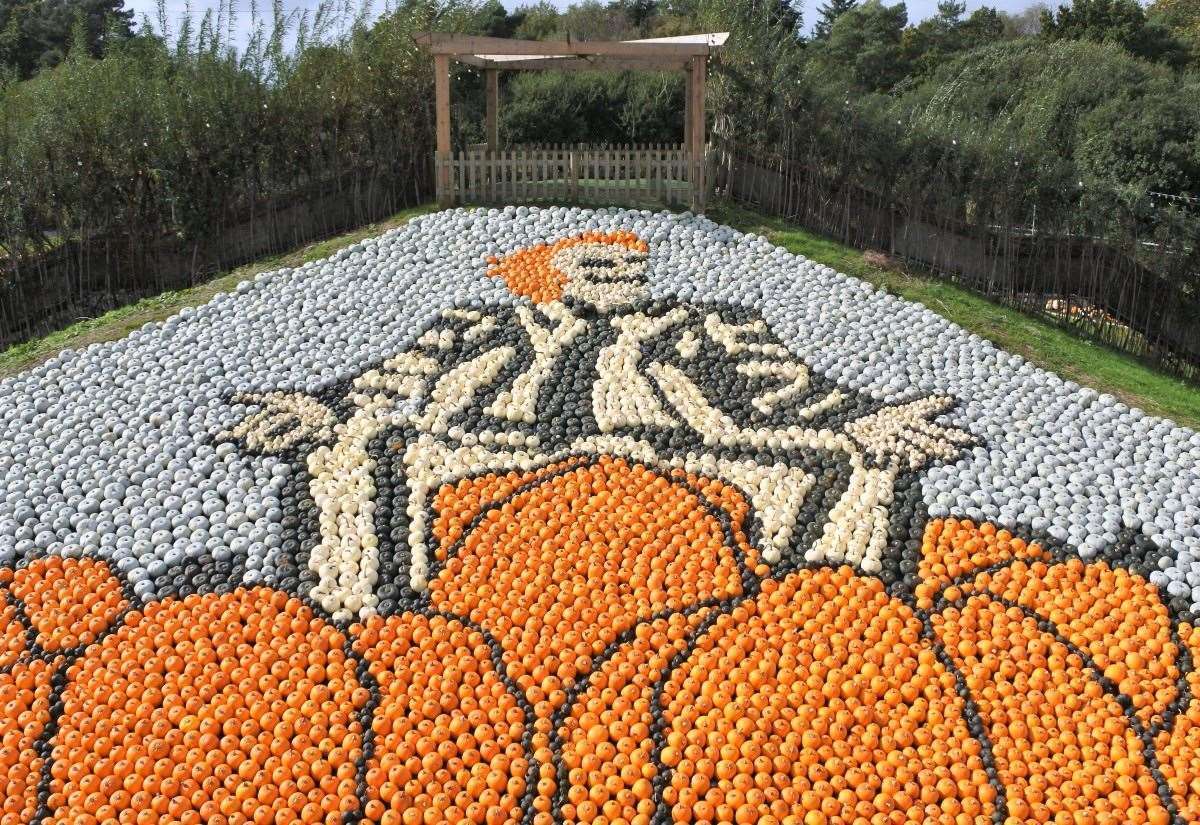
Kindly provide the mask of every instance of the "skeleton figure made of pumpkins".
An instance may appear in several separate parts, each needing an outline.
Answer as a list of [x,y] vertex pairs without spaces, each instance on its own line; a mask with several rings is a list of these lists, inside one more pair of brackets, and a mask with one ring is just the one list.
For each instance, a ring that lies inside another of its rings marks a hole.
[[1084,562],[1056,542],[1027,540],[989,524],[924,517],[915,480],[929,462],[952,460],[971,437],[935,419],[952,405],[942,396],[885,406],[851,395],[811,373],[746,309],[651,300],[645,243],[630,233],[590,233],[524,249],[490,263],[518,300],[514,305],[453,307],[416,334],[413,346],[319,397],[277,392],[236,399],[248,407],[241,423],[219,437],[251,451],[289,456],[298,471],[288,498],[295,530],[273,588],[222,585],[133,608],[135,601],[102,560],[43,557],[0,572],[0,696],[6,705],[0,732],[0,825],[10,822],[755,822],[1175,822],[1200,820],[1200,679],[1193,666],[1200,638],[1187,617],[1173,616],[1144,578],[1109,561]]

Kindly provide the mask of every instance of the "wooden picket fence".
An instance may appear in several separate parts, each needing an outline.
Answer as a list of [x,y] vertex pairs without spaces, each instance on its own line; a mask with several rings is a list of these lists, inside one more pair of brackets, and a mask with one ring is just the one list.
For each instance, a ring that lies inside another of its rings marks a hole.
[[702,163],[695,163],[682,144],[637,143],[617,145],[562,144],[526,144],[493,151],[477,145],[435,160],[439,202],[448,205],[480,203],[565,202],[599,205],[703,206],[706,175]]

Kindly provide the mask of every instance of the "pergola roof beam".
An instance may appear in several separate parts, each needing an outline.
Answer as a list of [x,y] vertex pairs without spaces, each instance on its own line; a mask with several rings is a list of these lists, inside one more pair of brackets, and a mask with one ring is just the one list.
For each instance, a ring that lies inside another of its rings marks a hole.
[[415,35],[416,43],[429,47],[432,54],[461,55],[519,55],[524,57],[540,55],[563,56],[577,56],[590,55],[633,58],[664,57],[688,58],[712,54],[719,50],[721,43],[686,39],[657,39],[649,41],[538,41],[463,35],[435,32],[424,32]]
[[651,59],[617,58],[593,59],[586,57],[569,56],[523,57],[509,57],[503,60],[491,60],[491,56],[469,55],[459,55],[452,59],[477,67],[519,71],[622,71],[626,70],[641,71],[681,71],[688,68],[689,61],[681,59]]

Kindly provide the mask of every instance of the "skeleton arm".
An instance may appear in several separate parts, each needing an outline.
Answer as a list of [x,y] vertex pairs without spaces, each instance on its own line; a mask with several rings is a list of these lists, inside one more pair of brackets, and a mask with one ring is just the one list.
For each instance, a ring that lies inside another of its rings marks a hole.
[[[934,396],[906,404],[887,407],[832,430],[810,425],[848,400],[837,387],[823,394],[810,392],[808,369],[775,339],[761,319],[742,324],[727,324],[714,312],[705,319],[704,336],[722,347],[725,356],[736,360],[736,372],[750,379],[766,379],[750,403],[760,415],[770,418],[780,411],[790,423],[773,426],[746,426],[713,405],[702,389],[681,367],[660,359],[646,368],[673,410],[712,448],[795,449],[844,454],[850,467],[845,490],[830,512],[821,536],[806,551],[807,561],[845,561],[872,573],[879,571],[888,536],[889,512],[895,479],[904,470],[918,470],[933,459],[950,460],[971,440],[968,434],[955,428],[936,424],[931,420],[949,408],[953,399]],[[678,348],[684,362],[697,353],[701,343],[685,335]]]
[[333,427],[333,438],[307,455],[310,493],[317,507],[320,541],[310,552],[309,567],[318,577],[311,595],[339,620],[371,615],[378,600],[373,591],[378,577],[378,537],[374,527],[376,464],[370,453],[372,441],[388,428],[407,422],[426,432],[444,431],[449,416],[466,404],[480,386],[494,378],[513,354],[512,347],[483,348],[482,355],[444,370],[443,362],[460,335],[467,342],[486,335],[497,326],[492,318],[477,312],[450,310],[441,317],[442,325],[432,327],[417,339],[416,346],[357,378],[348,399],[354,411],[346,421]]

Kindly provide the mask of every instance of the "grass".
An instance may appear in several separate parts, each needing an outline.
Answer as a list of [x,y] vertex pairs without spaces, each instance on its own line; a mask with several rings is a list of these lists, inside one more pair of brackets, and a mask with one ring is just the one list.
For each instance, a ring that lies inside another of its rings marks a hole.
[[1113,395],[1128,404],[1195,429],[1200,429],[1200,388],[1156,371],[1133,357],[1084,338],[1058,326],[989,301],[959,287],[918,272],[872,265],[862,252],[759,213],[729,204],[720,204],[706,213],[714,220],[746,232],[754,232],[791,251],[868,282],[875,287],[922,304],[969,331],[1060,376]]
[[[1126,403],[1200,430],[1200,388],[1157,372],[1129,356],[1083,338],[1050,323],[992,303],[954,285],[918,273],[872,265],[862,252],[755,212],[727,204],[719,204],[708,211],[709,217],[743,231],[760,234],[781,246],[909,300],[920,302],[949,320],[1003,348],[1061,376],[1121,398]],[[184,307],[201,304],[260,272],[300,264],[325,257],[360,240],[402,224],[412,217],[437,210],[432,204],[408,209],[376,224],[278,256],[266,258],[190,289],[162,294],[0,352],[0,377],[11,375],[38,364],[62,350],[117,339],[149,322],[164,320]]]
[[296,266],[327,257],[345,247],[403,224],[413,217],[436,211],[436,206],[429,204],[404,210],[384,220],[338,236],[283,254],[260,259],[191,288],[166,292],[114,310],[97,317],[81,320],[72,325],[43,337],[18,344],[0,352],[0,378],[7,377],[37,365],[65,349],[78,349],[94,343],[116,340],[148,323],[164,320],[186,307],[203,304],[220,292],[232,291],[238,283],[265,271]]

